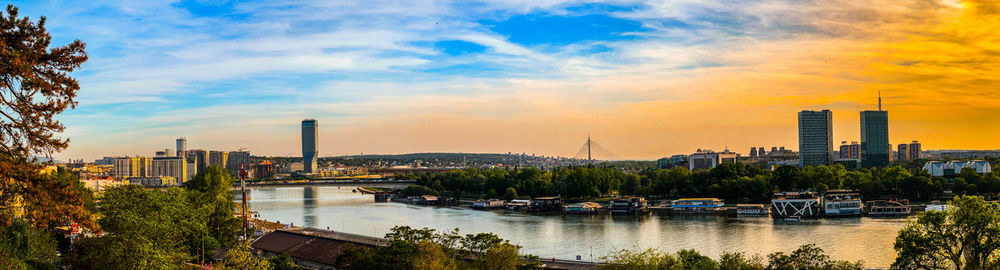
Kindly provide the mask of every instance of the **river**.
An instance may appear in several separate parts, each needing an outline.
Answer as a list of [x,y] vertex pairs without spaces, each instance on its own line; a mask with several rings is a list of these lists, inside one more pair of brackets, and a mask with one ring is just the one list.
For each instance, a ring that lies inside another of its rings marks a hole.
[[739,251],[763,256],[778,251],[789,252],[802,245],[812,243],[825,250],[833,260],[863,260],[868,267],[888,267],[896,257],[892,247],[898,231],[905,225],[906,219],[848,218],[809,220],[791,223],[769,218],[705,216],[676,216],[655,214],[643,217],[552,215],[540,215],[501,211],[481,211],[458,206],[448,207],[419,206],[399,203],[375,203],[372,196],[352,192],[353,187],[256,188],[249,192],[251,209],[257,211],[263,219],[303,226],[381,237],[394,226],[428,227],[440,230],[459,228],[461,233],[492,232],[523,247],[523,251],[544,258],[554,258],[574,260],[579,256],[584,261],[598,260],[615,249],[632,248],[655,248],[672,252],[682,249],[693,249],[716,260],[725,251]]

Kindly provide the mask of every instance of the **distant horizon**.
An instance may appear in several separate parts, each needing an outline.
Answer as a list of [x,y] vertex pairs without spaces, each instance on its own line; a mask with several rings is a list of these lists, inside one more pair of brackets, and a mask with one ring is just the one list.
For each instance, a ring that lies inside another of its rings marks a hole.
[[222,149],[249,147],[252,152],[271,155],[299,153],[298,123],[307,117],[319,120],[319,151],[334,154],[370,152],[527,152],[564,156],[574,154],[588,133],[621,159],[651,159],[701,148],[745,150],[752,146],[797,148],[796,111],[831,109],[835,142],[859,140],[859,111],[877,109],[878,93],[889,116],[889,142],[921,141],[928,149],[1000,149],[995,115],[1000,115],[999,79],[1000,57],[992,51],[1000,20],[990,14],[1000,5],[986,1],[895,1],[873,5],[863,0],[814,3],[774,0],[744,2],[696,1],[636,1],[612,3],[593,1],[427,1],[413,6],[381,1],[89,1],[68,6],[58,1],[15,1],[22,15],[35,19],[44,16],[55,47],[79,39],[87,44],[88,62],[72,74],[80,83],[77,108],[59,115],[67,129],[59,136],[72,139],[68,149],[53,155],[61,159],[93,158],[118,153],[145,153],[170,146],[174,137],[187,136],[193,145]]

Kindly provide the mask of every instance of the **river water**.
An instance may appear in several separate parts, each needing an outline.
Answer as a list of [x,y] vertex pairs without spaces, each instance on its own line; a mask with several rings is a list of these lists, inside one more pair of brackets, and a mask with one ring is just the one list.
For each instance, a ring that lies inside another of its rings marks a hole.
[[256,188],[249,192],[251,209],[259,212],[262,219],[303,226],[381,237],[394,226],[428,227],[440,230],[459,228],[461,233],[492,232],[522,247],[525,252],[541,257],[574,260],[579,256],[584,261],[598,260],[615,249],[632,248],[655,248],[672,252],[682,249],[694,249],[716,260],[725,251],[737,251],[764,256],[775,251],[789,252],[802,245],[812,243],[825,250],[833,260],[863,260],[868,267],[885,267],[890,265],[896,256],[892,247],[898,231],[905,225],[906,219],[847,218],[808,220],[789,222],[763,217],[677,216],[655,214],[643,217],[555,215],[542,215],[519,213],[499,210],[489,211],[472,210],[466,207],[442,207],[420,206],[398,203],[375,203],[372,196],[352,192],[354,187]]

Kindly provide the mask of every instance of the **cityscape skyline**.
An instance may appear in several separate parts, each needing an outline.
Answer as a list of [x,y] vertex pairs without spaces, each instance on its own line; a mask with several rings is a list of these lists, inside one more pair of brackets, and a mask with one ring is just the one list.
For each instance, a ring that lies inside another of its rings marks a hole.
[[999,62],[976,40],[989,40],[1000,21],[982,11],[996,8],[996,2],[902,1],[873,6],[862,0],[818,4],[765,1],[739,4],[697,1],[602,3],[574,2],[486,2],[468,5],[430,1],[413,10],[392,2],[188,2],[116,3],[95,1],[66,8],[57,1],[15,1],[24,16],[48,16],[47,27],[59,44],[76,37],[87,41],[90,61],[78,70],[81,88],[78,107],[59,117],[68,127],[61,135],[72,140],[69,148],[54,155],[56,159],[97,158],[110,154],[146,153],[150,147],[183,135],[204,148],[235,149],[245,147],[264,155],[294,156],[299,143],[296,121],[310,117],[324,122],[324,156],[366,153],[457,152],[528,153],[569,156],[588,132],[623,159],[653,159],[673,153],[689,153],[697,149],[742,149],[763,145],[797,145],[794,111],[824,109],[834,110],[833,141],[858,141],[858,118],[850,113],[873,108],[876,92],[881,90],[892,116],[889,141],[895,144],[918,140],[931,149],[998,149],[1000,145],[993,137],[1000,129],[986,121],[1000,111],[995,80],[982,74],[996,74]]

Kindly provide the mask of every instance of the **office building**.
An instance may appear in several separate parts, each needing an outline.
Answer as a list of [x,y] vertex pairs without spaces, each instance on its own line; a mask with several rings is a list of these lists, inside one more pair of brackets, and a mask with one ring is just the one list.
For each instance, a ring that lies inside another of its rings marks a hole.
[[233,152],[229,152],[226,167],[231,175],[236,179],[240,179],[240,172],[244,165],[247,171],[251,170],[250,153],[246,151],[235,151]]
[[833,160],[832,121],[832,114],[831,110],[813,111],[805,110],[798,113],[799,141],[800,166],[806,166],[829,165]]
[[187,142],[186,138],[182,137],[176,140],[176,156],[186,158],[187,156]]
[[688,156],[688,165],[690,170],[703,169],[712,169],[722,163],[736,163],[738,159],[738,154],[726,150],[722,152],[716,152],[709,150],[698,149],[694,154]]
[[307,119],[302,121],[302,141],[303,163],[303,173],[313,173],[317,172],[317,164],[318,158],[317,154],[318,142],[318,122],[314,119]]
[[878,107],[878,111],[867,110],[860,113],[861,156],[862,166],[867,168],[888,166],[890,159],[891,147],[889,143],[887,111],[882,110],[881,99],[879,95]]
[[226,168],[226,167],[228,160],[228,152],[222,151],[210,151],[209,154],[209,166],[217,166],[221,168]]
[[177,180],[180,185],[189,181],[187,169],[187,163],[185,159],[180,157],[153,157],[152,164],[153,176],[167,176],[172,177]]

